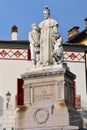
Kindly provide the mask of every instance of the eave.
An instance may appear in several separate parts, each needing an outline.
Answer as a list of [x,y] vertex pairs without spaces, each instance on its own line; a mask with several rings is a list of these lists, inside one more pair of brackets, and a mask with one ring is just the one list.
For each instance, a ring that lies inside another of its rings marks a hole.
[[29,48],[30,44],[31,43],[27,40],[10,40],[6,41],[8,40],[4,41],[6,40],[0,40],[0,48],[22,48],[20,49],[25,48]]
[[83,44],[77,43],[72,44],[74,43],[63,43],[63,47],[64,51],[72,51],[83,52],[87,52],[87,46]]

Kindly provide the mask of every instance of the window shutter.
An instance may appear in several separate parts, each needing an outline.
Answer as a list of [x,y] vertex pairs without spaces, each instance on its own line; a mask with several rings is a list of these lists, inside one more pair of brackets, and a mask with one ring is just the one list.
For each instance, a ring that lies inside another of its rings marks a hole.
[[31,53],[29,48],[28,51],[28,60],[31,60]]
[[24,80],[23,79],[19,79],[18,77],[17,82],[17,92],[16,101],[17,107],[19,105],[23,105],[24,103],[24,93],[23,86]]

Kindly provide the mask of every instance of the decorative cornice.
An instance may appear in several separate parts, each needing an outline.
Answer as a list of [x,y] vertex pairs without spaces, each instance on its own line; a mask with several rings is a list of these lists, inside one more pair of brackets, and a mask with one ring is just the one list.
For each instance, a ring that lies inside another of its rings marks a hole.
[[27,72],[21,75],[21,78],[25,79],[26,78],[32,78],[39,77],[50,76],[55,75],[64,74],[65,70],[66,69],[59,69],[61,70],[58,69],[54,70],[56,69],[52,69],[48,70],[50,69],[45,69],[43,68],[42,70],[36,69],[37,70],[33,70],[29,72]]
[[0,49],[0,59],[6,60],[4,59],[11,60],[28,60],[29,58],[28,59],[29,55],[29,49]]
[[85,63],[85,53],[83,52],[77,52],[71,51],[67,51],[65,52],[64,53],[64,61],[69,62],[77,62],[82,63],[80,62]]
[[[23,79],[25,79],[30,78],[28,79],[33,78],[46,77],[51,77],[49,76],[53,77],[51,76],[61,75],[65,75],[70,77],[71,78],[75,79],[75,75],[68,70],[66,68],[68,67],[64,68],[60,68],[60,66],[58,69],[58,67],[54,69],[53,68],[47,69],[49,68],[45,69],[47,68],[44,69],[44,68],[41,70],[38,69],[34,70],[30,71],[32,72],[27,72],[21,75],[22,80]],[[66,75],[66,73],[67,73],[67,74]]]

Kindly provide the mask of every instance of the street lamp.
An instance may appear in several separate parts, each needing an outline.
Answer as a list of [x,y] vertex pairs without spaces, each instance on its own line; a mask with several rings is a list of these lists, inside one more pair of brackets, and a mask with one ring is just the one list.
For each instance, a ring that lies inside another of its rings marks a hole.
[[9,102],[11,98],[11,93],[9,91],[6,93],[7,105],[6,103],[6,108],[8,108]]

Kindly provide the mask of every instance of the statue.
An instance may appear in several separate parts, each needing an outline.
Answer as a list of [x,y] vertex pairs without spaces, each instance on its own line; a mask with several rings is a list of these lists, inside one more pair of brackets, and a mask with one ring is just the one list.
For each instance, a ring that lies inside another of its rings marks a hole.
[[32,31],[30,32],[29,33],[30,49],[31,51],[31,60],[35,61],[34,62],[35,65],[39,59],[40,49],[40,41],[39,43],[40,39],[40,30],[37,24],[33,23],[35,24],[32,24]]
[[[39,64],[43,64],[41,65],[46,66],[53,64],[54,64],[54,59],[58,64],[59,62],[63,60],[62,49],[63,51],[62,47],[59,46],[60,49],[61,47],[60,51],[61,49],[61,53],[59,52],[58,45],[56,44],[60,43],[61,45],[62,41],[62,40],[59,41],[61,42],[58,42],[59,39],[62,39],[59,33],[58,32],[58,24],[56,20],[50,18],[50,11],[48,7],[45,7],[43,12],[45,20],[40,23],[39,25],[40,31],[41,29],[40,40],[40,59]],[[62,60],[61,59],[61,54],[62,56]],[[55,40],[55,45],[54,43]]]
[[52,36],[52,34],[57,34],[58,23],[54,20],[50,18],[50,11],[48,7],[45,7],[43,12],[44,16],[45,21],[44,19],[39,25],[40,31],[41,29],[40,40],[40,59],[39,64],[42,64],[43,66],[47,66],[51,64],[53,64],[53,58],[51,54],[53,51]]
[[[50,11],[48,7],[46,6],[44,9],[43,13],[44,15],[44,19],[46,19],[42,21],[38,26],[36,25],[32,26],[32,32],[30,32],[29,37],[31,50],[32,58],[33,59],[35,60],[36,59],[36,65],[39,66],[39,65],[43,66],[47,66],[55,64],[55,62],[58,64],[63,62],[63,50],[62,46],[63,40],[58,31],[58,25],[57,21],[51,18],[50,17]],[[39,54],[39,58],[36,58],[35,59],[35,54],[38,54]],[[39,51],[38,53],[37,52],[35,49],[37,49],[38,47]]]
[[53,58],[54,58],[56,63],[59,64],[63,62],[64,60],[63,49],[62,45],[63,41],[63,39],[60,35],[60,37],[52,43],[54,43],[54,48],[52,54]]

